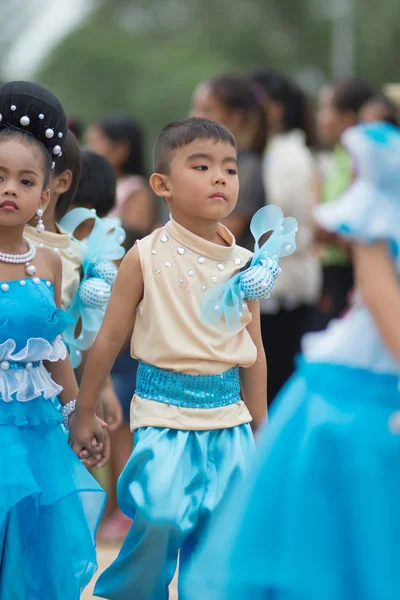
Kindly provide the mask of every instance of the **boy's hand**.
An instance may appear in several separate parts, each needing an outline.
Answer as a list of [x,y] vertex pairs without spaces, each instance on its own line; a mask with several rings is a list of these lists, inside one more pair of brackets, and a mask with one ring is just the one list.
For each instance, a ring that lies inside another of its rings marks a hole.
[[[79,457],[87,468],[96,468],[98,469],[104,466],[108,461],[110,457],[110,452],[111,448],[110,439],[108,434],[106,430],[105,438],[102,449],[100,453],[91,456],[88,451],[84,449],[79,453]],[[96,440],[92,439],[92,444],[96,444]],[[106,426],[105,422],[103,426]]]
[[106,438],[105,428],[108,426],[93,413],[80,413],[78,408],[75,413],[69,421],[70,432],[69,443],[75,453],[79,456],[82,451],[86,451],[89,457],[98,457],[103,455],[103,449]]

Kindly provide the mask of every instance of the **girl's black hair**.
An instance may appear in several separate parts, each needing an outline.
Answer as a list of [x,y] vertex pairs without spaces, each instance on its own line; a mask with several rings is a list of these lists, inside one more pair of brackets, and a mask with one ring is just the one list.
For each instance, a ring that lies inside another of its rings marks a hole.
[[43,144],[35,137],[30,133],[11,127],[8,127],[0,129],[0,140],[13,138],[35,147],[40,151],[43,157],[44,177],[44,189],[48,188],[50,178],[52,163],[52,158],[49,152]]
[[78,188],[73,204],[76,206],[96,209],[97,215],[101,218],[105,217],[111,210],[115,204],[117,177],[115,170],[109,162],[102,156],[84,147],[81,151],[81,176]]
[[362,79],[358,78],[351,78],[338,81],[332,84],[333,94],[333,103],[336,109],[340,112],[344,112],[349,111],[354,112],[358,116],[362,106],[372,98],[375,94],[374,90],[369,83]]
[[61,157],[58,158],[55,165],[55,175],[59,175],[68,169],[72,172],[72,181],[69,189],[59,197],[55,211],[56,220],[59,221],[68,211],[75,197],[79,185],[81,170],[81,161],[79,145],[73,133],[68,129],[65,145]]
[[237,110],[242,112],[247,119],[253,114],[257,120],[257,126],[251,149],[261,155],[262,155],[265,149],[267,137],[267,120],[263,104],[263,98],[259,95],[257,87],[252,80],[244,76],[236,74],[224,74],[208,80],[207,84],[210,88],[212,93],[219,101],[222,105],[231,110]]
[[125,115],[109,115],[98,121],[95,125],[100,128],[107,138],[114,142],[127,142],[129,149],[128,155],[125,161],[121,166],[121,170],[124,175],[132,175],[145,176],[144,157],[144,146],[143,133],[139,123],[133,117]]
[[270,99],[283,105],[283,129],[286,133],[297,129],[303,131],[306,137],[306,145],[312,148],[316,146],[316,139],[311,104],[306,94],[298,85],[291,81],[283,75],[273,70],[265,69],[255,71],[251,75],[252,79],[261,86],[266,94]]

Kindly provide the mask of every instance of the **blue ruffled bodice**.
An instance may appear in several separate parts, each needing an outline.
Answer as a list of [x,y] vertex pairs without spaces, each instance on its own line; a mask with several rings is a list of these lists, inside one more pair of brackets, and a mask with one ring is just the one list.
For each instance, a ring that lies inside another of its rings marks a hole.
[[[42,361],[55,362],[66,358],[67,352],[60,335],[72,320],[65,312],[55,306],[53,283],[37,278],[29,278],[21,280],[0,282],[0,424],[9,423],[21,426],[61,420],[48,400],[55,397],[61,392],[62,388],[53,381]],[[35,399],[42,402],[30,403]]]
[[[397,273],[400,278],[400,130],[392,125],[380,123],[352,127],[344,134],[342,142],[352,156],[355,167],[355,175],[354,180],[347,190],[335,201],[320,206],[316,209],[315,216],[320,226],[326,230],[354,241],[366,244],[386,240]],[[356,291],[352,308],[343,318],[332,322],[326,331],[305,336],[303,343],[303,351],[307,360],[314,362],[330,363],[365,369],[380,373],[399,374],[399,366],[382,339],[378,328],[366,305],[362,301],[360,296]]]

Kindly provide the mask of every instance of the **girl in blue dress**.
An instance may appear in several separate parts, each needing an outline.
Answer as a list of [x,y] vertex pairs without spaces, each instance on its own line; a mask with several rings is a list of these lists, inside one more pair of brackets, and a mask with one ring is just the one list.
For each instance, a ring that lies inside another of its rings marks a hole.
[[320,226],[349,240],[352,244],[357,286],[352,308],[343,318],[332,323],[326,331],[306,336],[297,371],[278,397],[276,408],[264,433],[259,454],[246,485],[232,495],[232,503],[217,522],[186,580],[188,598],[192,600],[236,600],[250,598],[254,600],[397,600],[400,595],[400,518],[400,393],[399,389],[400,353],[400,130],[390,124],[370,123],[346,131],[343,142],[354,160],[355,174],[353,182],[344,194],[331,204],[319,206],[315,216]]
[[[35,248],[32,242],[24,236],[24,227],[36,213],[38,232],[43,231],[42,215],[49,201],[49,178],[52,167],[61,153],[67,130],[65,114],[58,100],[47,90],[38,85],[24,82],[0,85],[0,473],[0,599],[5,600],[78,600],[82,589],[90,580],[96,569],[95,532],[104,502],[104,493],[87,471],[67,443],[62,424],[74,426],[81,422],[78,413],[73,416],[78,388],[61,334],[72,319],[59,308],[61,302],[61,261],[59,256],[46,248]],[[96,451],[102,452],[103,424],[94,418],[92,437],[87,444],[75,448],[88,458]],[[58,396],[63,408],[61,413],[57,411],[51,400]],[[96,454],[91,462],[99,462]]]

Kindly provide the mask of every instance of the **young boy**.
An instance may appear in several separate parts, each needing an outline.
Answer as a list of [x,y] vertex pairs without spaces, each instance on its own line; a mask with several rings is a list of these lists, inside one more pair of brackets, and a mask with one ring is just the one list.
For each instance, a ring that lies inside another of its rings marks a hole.
[[160,133],[155,146],[154,161],[155,172],[150,180],[153,191],[168,203],[172,218],[165,226],[137,243],[127,254],[119,270],[105,318],[86,366],[78,401],[80,427],[74,428],[74,445],[88,447],[92,434],[93,406],[129,329],[133,327],[131,353],[139,362],[136,393],[131,404],[131,427],[134,432],[135,448],[119,482],[119,501],[122,511],[134,520],[118,559],[99,579],[95,592],[98,596],[114,600],[162,600],[168,598],[168,587],[175,573],[179,549],[181,568],[187,563],[212,514],[221,504],[232,488],[233,481],[242,473],[252,454],[254,444],[250,422],[256,430],[266,414],[266,361],[261,339],[258,302],[244,299],[240,308],[240,326],[233,332],[222,322],[212,326],[204,324],[200,317],[203,298],[208,290],[221,286],[246,265],[252,253],[237,246],[232,235],[220,222],[232,212],[237,200],[239,187],[235,139],[227,129],[213,121],[195,118],[171,124]]

